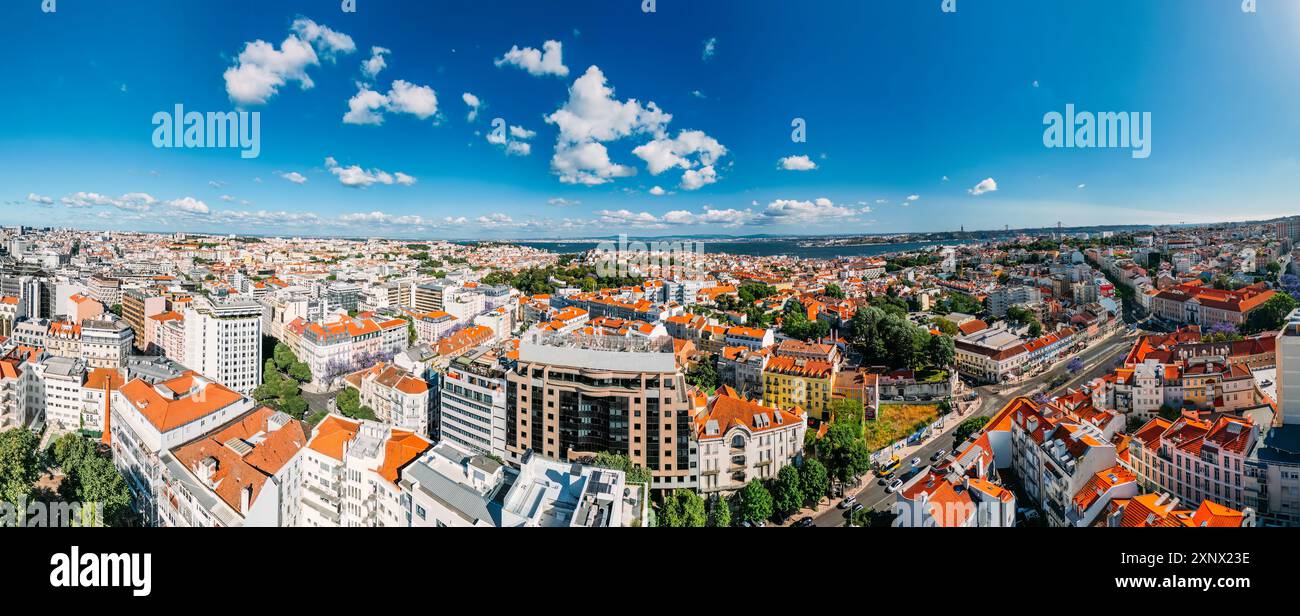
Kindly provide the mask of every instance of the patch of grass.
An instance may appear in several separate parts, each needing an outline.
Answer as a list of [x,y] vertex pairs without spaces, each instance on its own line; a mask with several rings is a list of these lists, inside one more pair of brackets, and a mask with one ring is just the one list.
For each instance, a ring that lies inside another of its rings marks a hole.
[[884,447],[911,434],[922,427],[935,421],[939,415],[937,403],[918,404],[914,403],[882,404],[878,410],[876,420],[866,422],[864,433],[868,448],[873,451]]
[[915,380],[919,383],[936,383],[946,381],[949,375],[946,370],[928,367],[915,371]]

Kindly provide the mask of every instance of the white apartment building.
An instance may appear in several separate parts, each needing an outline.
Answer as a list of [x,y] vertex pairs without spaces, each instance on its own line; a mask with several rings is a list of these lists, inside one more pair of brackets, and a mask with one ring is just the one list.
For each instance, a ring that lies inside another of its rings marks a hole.
[[1011,306],[1021,304],[1033,304],[1041,301],[1041,291],[1036,287],[1025,285],[1005,286],[996,288],[988,295],[990,312],[997,317],[1004,317]]
[[622,527],[643,525],[648,511],[644,486],[629,486],[622,471],[550,460],[537,455],[527,455],[517,471],[479,453],[444,442],[430,449],[403,470],[400,482],[408,508],[409,525],[415,527]]
[[[252,411],[254,401],[191,370],[181,377],[152,384],[138,378],[124,384],[112,398],[109,431],[114,463],[122,472],[133,495],[136,509],[148,523],[159,525],[188,525],[174,499],[188,498],[173,487],[172,469],[165,468],[165,456],[169,450],[191,442]],[[195,522],[191,525],[213,525]]]
[[242,394],[249,394],[262,382],[261,346],[262,326],[262,308],[257,302],[236,300],[216,301],[198,296],[184,314],[184,347],[182,364]]
[[125,321],[111,317],[84,320],[81,324],[81,357],[90,368],[119,368],[125,364],[132,351],[135,340],[135,332]]
[[800,408],[778,409],[740,398],[730,387],[724,387],[694,417],[695,440],[698,444],[699,461],[696,471],[699,475],[698,484],[701,492],[741,490],[750,480],[775,478],[782,468],[793,463],[802,452],[807,425],[807,414]]
[[408,496],[399,484],[402,470],[433,445],[430,441],[412,432],[365,420],[351,420],[333,413],[318,424],[304,452],[300,525],[311,527],[353,527],[408,526]]
[[159,524],[164,526],[205,527],[298,527],[301,496],[301,453],[307,441],[305,424],[268,407],[260,407],[194,440],[164,452],[161,456],[160,484],[164,498],[159,505]]
[[394,427],[411,431],[421,435],[428,435],[430,424],[430,392],[425,380],[414,376],[396,365],[382,362],[349,375],[344,380],[347,385],[357,389],[359,393],[360,404],[373,410],[379,421]]
[[1115,447],[1098,427],[1065,414],[1052,405],[1036,405],[1027,401],[1017,407],[1011,418],[1012,467],[1027,497],[1045,513],[1048,523],[1053,526],[1074,526],[1078,521],[1072,518],[1074,496],[1079,493],[1095,474],[1116,464],[1117,456]]
[[505,370],[497,353],[489,348],[480,348],[451,360],[441,383],[439,413],[439,437],[462,448],[515,461],[516,457],[506,449],[506,389]]
[[297,319],[285,326],[285,340],[298,358],[310,367],[314,381],[326,383],[379,361],[387,361],[405,348],[407,340],[407,322],[401,318],[379,321],[369,318],[354,318],[343,315],[329,322],[316,322]]

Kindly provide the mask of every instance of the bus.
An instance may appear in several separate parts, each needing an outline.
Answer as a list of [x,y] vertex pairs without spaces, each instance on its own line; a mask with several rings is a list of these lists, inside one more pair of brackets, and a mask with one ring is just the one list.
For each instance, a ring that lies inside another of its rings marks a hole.
[[878,475],[882,478],[886,478],[892,475],[901,465],[901,459],[896,455],[894,455],[886,462],[881,465]]

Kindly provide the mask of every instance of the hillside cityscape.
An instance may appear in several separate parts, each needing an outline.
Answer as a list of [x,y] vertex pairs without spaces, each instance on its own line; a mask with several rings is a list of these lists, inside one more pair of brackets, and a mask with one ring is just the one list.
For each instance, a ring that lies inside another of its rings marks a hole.
[[1283,384],[1287,362],[1300,362],[1300,280],[1291,250],[1300,237],[1300,218],[1266,223],[1016,235],[992,241],[938,243],[876,255],[821,258],[633,245],[561,253],[504,242],[462,243],[82,231],[63,228],[5,227],[0,233],[0,446],[20,464],[3,466],[9,498],[101,504],[78,519],[79,523],[141,526],[1294,526],[1300,393]]
[[[207,2],[10,0],[0,4],[10,90],[0,112],[0,526],[167,528],[590,527],[1099,528],[1300,527],[1300,119],[1300,3],[1280,0],[965,0],[757,2],[682,0],[372,0]],[[99,599],[95,592],[171,592],[190,602],[252,567],[255,549],[152,533],[50,532],[16,565],[15,587]],[[1068,559],[1074,586],[1128,588],[1249,588],[1253,576],[1285,570],[1237,539],[1162,544],[1101,530]],[[297,541],[285,562],[299,593],[256,581],[301,609],[317,580],[388,590],[350,567],[383,556],[371,576],[425,568],[428,552],[357,541],[347,546]],[[930,587],[934,561],[947,555],[885,530],[863,546],[827,546],[873,564],[854,571],[889,578],[885,591],[914,600],[894,578]],[[526,578],[490,574],[514,555],[503,548],[437,567],[490,583],[565,574],[555,588],[595,587],[588,563],[516,567]],[[966,573],[1057,562],[1034,540],[1023,552],[998,542]],[[619,580],[651,578],[681,565],[648,566],[658,544],[631,557]],[[243,585],[229,591],[238,606],[261,605]],[[576,550],[569,538],[533,552]]]

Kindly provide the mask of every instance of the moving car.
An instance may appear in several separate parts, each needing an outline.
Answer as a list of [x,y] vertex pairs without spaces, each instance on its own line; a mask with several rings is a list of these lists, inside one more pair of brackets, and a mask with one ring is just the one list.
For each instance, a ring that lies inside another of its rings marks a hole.
[[806,516],[801,518],[791,526],[796,527],[811,527],[815,525],[813,518]]
[[840,509],[845,509],[850,507],[857,502],[856,497],[850,496],[841,501],[836,507]]
[[945,449],[941,449],[936,452],[930,457],[931,462],[936,462],[942,459],[947,453]]
[[893,479],[886,488],[887,493],[892,493],[899,489],[903,484],[902,480],[898,479]]

